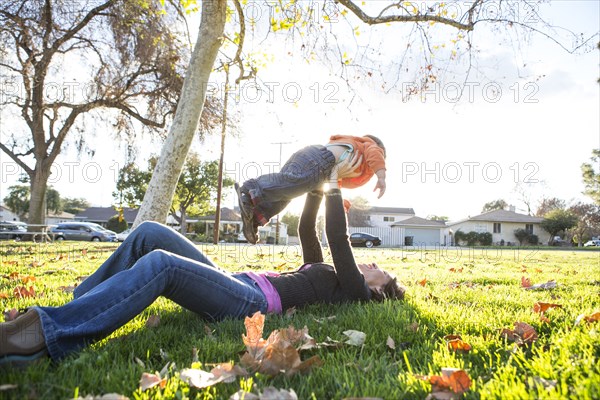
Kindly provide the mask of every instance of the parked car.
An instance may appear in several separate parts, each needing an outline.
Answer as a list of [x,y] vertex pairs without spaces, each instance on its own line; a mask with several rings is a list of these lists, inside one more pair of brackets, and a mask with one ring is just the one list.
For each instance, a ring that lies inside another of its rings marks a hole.
[[596,239],[598,240],[591,240],[585,243],[584,242],[584,247],[596,246],[600,246],[600,239]]
[[350,241],[351,245],[356,247],[363,246],[369,248],[381,245],[381,239],[378,237],[370,234],[364,233],[352,233],[350,236]]
[[117,234],[116,235],[117,241],[122,242],[124,241],[131,232],[133,230],[130,228],[127,229]]
[[246,239],[244,234],[242,233],[244,232],[240,232],[237,237],[236,240],[237,243],[247,243],[247,239]]
[[95,223],[81,222],[71,222],[67,223],[61,223],[51,229],[53,235],[55,240],[71,240],[103,242],[113,242],[117,240],[116,233],[106,229],[100,225]]
[[25,223],[13,221],[0,221],[0,239],[21,240],[22,235],[27,232],[27,226]]

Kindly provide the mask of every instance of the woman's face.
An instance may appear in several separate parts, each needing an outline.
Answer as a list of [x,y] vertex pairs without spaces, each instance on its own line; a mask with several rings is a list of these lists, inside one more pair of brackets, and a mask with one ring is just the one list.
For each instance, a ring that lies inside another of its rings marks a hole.
[[369,264],[359,264],[357,265],[359,269],[363,275],[370,289],[375,290],[381,290],[392,278],[387,272],[380,269],[378,267],[374,262]]

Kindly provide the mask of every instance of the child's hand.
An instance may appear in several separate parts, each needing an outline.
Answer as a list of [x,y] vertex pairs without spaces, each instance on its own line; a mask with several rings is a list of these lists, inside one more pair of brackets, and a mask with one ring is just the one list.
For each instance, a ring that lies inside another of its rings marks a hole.
[[385,178],[378,178],[377,183],[373,191],[375,192],[378,188],[379,190],[379,192],[378,199],[382,197],[386,190],[386,183]]

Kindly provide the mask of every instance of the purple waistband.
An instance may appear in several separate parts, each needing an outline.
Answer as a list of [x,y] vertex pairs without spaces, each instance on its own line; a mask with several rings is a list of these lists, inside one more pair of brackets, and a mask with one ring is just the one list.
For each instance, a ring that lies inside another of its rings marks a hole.
[[266,298],[268,305],[267,313],[282,314],[282,309],[281,300],[279,294],[275,288],[272,284],[267,278],[267,276],[273,276],[271,277],[279,276],[279,274],[274,272],[266,272],[258,274],[251,272],[245,272],[246,275],[256,282]]

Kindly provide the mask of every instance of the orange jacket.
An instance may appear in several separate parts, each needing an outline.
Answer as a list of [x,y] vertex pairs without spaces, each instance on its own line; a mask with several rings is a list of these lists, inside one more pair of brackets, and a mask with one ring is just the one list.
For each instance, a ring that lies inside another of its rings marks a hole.
[[362,155],[363,159],[361,165],[358,167],[361,175],[357,177],[342,179],[341,186],[345,188],[354,188],[359,187],[365,184],[369,181],[376,171],[381,169],[385,169],[385,161],[383,149],[376,144],[373,140],[367,137],[361,137],[346,135],[335,135],[330,137],[330,144],[338,143],[341,144],[351,144],[357,154]]

